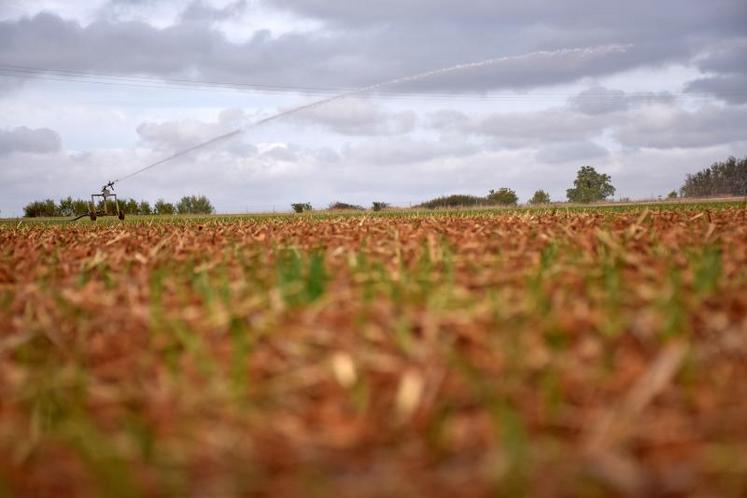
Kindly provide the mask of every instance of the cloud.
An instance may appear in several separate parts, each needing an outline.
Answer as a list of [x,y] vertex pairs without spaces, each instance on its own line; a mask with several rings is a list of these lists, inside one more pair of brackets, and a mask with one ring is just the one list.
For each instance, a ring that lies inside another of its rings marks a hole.
[[342,161],[352,164],[365,164],[375,167],[388,167],[422,163],[438,159],[463,158],[479,153],[482,148],[475,144],[461,140],[447,141],[417,140],[401,137],[392,139],[376,139],[353,145],[347,144],[342,147]]
[[[159,151],[172,153],[183,150],[229,132],[239,129],[248,121],[248,116],[240,109],[227,109],[220,113],[216,122],[208,122],[192,119],[176,120],[161,122],[143,122],[137,128],[137,133],[140,138],[142,145]],[[241,144],[234,140],[229,143],[222,144],[222,149],[241,154],[248,152],[246,144]]]
[[48,129],[30,129],[26,127],[18,127],[8,130],[0,130],[0,156],[15,153],[25,153],[46,154],[56,152],[61,149],[61,140],[59,135],[54,130]]
[[670,103],[674,101],[674,97],[671,93],[665,92],[648,92],[632,94],[627,93],[621,90],[610,89],[600,86],[595,86],[579,93],[569,99],[569,103],[572,108],[582,113],[590,115],[599,115],[629,110],[632,107],[649,104],[664,103]]
[[610,152],[605,148],[593,142],[571,142],[567,143],[555,144],[541,147],[535,156],[538,161],[551,164],[568,162],[573,161],[578,162],[608,157]]
[[384,110],[378,105],[367,99],[357,98],[345,98],[323,106],[303,111],[295,115],[294,119],[297,123],[317,125],[343,135],[398,135],[410,132],[415,128],[416,116],[413,111],[389,112]]
[[711,95],[731,104],[742,104],[747,103],[747,37],[742,39],[732,40],[722,43],[702,57],[697,60],[697,65],[701,71],[708,73],[708,76],[690,81],[686,87],[687,92]]
[[244,13],[248,6],[247,0],[238,0],[228,4],[221,8],[215,7],[202,0],[194,0],[183,10],[180,17],[184,21],[195,21],[199,22],[212,21],[221,21],[233,18]]
[[[246,35],[244,41],[231,41],[214,21],[234,17],[246,7],[242,0],[217,8],[206,2],[191,2],[169,26],[158,27],[143,21],[123,21],[104,17],[85,25],[48,13],[0,23],[0,51],[6,64],[160,76],[180,76],[300,87],[357,87],[454,64],[545,51],[532,57],[521,57],[480,69],[476,68],[400,86],[400,90],[430,92],[482,92],[501,89],[520,89],[571,82],[587,77],[599,77],[635,68],[690,61],[697,48],[739,32],[747,22],[747,15],[739,0],[715,0],[706,4],[698,0],[663,0],[653,10],[648,1],[632,0],[616,7],[589,0],[573,0],[570,4],[536,0],[508,1],[468,0],[456,3],[445,0],[385,0],[381,2],[345,2],[282,0],[269,4],[301,18],[321,19],[320,28],[277,35],[261,29]],[[552,51],[563,48],[604,46],[612,44],[631,45],[627,51]],[[117,2],[115,6],[146,8],[130,2]]]
[[712,105],[707,105],[694,111],[688,111],[680,108],[660,106],[647,108],[630,115],[626,122],[615,129],[613,133],[615,139],[625,146],[663,149],[674,148],[689,148],[706,147],[747,141],[747,108],[737,107],[723,107]]
[[601,134],[607,122],[598,117],[570,111],[566,108],[554,108],[538,112],[493,113],[466,116],[466,114],[452,111],[438,112],[431,115],[431,124],[437,129],[444,131],[491,138],[502,147],[518,148],[553,142],[562,142],[583,141]]
[[630,148],[653,148],[664,149],[709,147],[728,144],[743,144],[747,142],[747,107],[727,107],[708,102],[696,108],[687,107],[668,93],[631,94],[620,91],[597,87],[583,92],[570,99],[567,107],[556,107],[540,111],[468,114],[452,110],[437,111],[429,115],[428,125],[448,136],[474,137],[491,140],[484,145],[496,148],[533,148],[537,150],[536,159],[548,163],[563,162],[567,160],[606,157],[610,150],[594,142],[598,141]]
[[721,43],[709,52],[703,57],[697,60],[697,64],[701,71],[725,74],[736,73],[743,73],[747,72],[747,38],[740,38],[742,39],[730,40]]
[[747,74],[742,75],[729,75],[704,78],[693,80],[687,84],[686,91],[692,93],[697,93],[708,94],[720,99],[727,103],[740,105],[747,103]]

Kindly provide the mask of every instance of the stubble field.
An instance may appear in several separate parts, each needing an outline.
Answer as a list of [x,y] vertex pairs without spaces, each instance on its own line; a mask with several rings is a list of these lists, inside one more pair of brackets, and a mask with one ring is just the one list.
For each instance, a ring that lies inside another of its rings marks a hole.
[[407,213],[177,219],[60,225],[0,224],[0,495],[21,496],[630,496],[744,496],[747,492],[747,210],[743,203],[650,208]]

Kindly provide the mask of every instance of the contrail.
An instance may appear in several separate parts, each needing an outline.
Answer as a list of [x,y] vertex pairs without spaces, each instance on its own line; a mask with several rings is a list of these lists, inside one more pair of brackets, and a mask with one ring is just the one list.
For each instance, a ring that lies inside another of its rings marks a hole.
[[189,154],[197,150],[234,137],[250,129],[258,127],[275,120],[307,110],[322,106],[341,99],[371,92],[384,88],[410,82],[422,80],[445,74],[484,67],[509,62],[519,61],[541,57],[550,57],[572,55],[584,57],[626,52],[632,45],[626,44],[612,44],[600,46],[584,48],[563,49],[548,51],[537,51],[521,55],[495,58],[469,63],[465,63],[398,78],[374,84],[345,92],[280,112],[247,125],[243,127],[192,146],[160,160],[113,181],[113,183],[118,183],[133,177],[143,172],[172,160]]

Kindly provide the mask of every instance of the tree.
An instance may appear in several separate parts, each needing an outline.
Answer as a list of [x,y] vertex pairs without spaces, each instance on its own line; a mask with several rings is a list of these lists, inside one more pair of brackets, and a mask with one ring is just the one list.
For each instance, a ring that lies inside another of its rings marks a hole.
[[329,210],[366,210],[362,206],[341,202],[334,202],[329,205]]
[[426,208],[430,209],[458,207],[466,207],[482,205],[486,202],[485,198],[471,195],[461,194],[455,194],[451,195],[438,197],[422,203],[414,207],[417,208]]
[[490,191],[487,197],[488,204],[509,205],[516,205],[518,201],[518,197],[514,191],[508,188],[504,187],[497,191],[491,190]]
[[131,198],[126,201],[121,202],[121,208],[125,213],[130,215],[134,215],[138,214],[139,210],[139,206],[138,202],[134,199]]
[[74,201],[69,195],[68,197],[60,200],[58,208],[58,213],[62,216],[68,217],[73,215],[74,213],[73,207]]
[[54,217],[59,215],[59,211],[53,199],[48,199],[44,201],[33,201],[24,207],[24,217]]
[[155,214],[162,215],[173,215],[176,211],[176,210],[173,204],[165,202],[162,198],[155,202],[154,208]]
[[141,201],[139,204],[138,209],[138,213],[141,215],[150,215],[152,214],[152,210],[150,205],[149,202],[145,201]]
[[551,201],[549,194],[543,190],[539,190],[534,193],[533,197],[529,201],[529,203],[535,205],[545,204],[549,204]]
[[671,191],[667,196],[668,199],[675,199],[679,196],[678,195],[677,191]]
[[83,215],[89,213],[90,209],[90,201],[79,199],[73,201],[72,205],[73,215],[78,216]]
[[614,195],[616,189],[611,183],[611,179],[609,175],[599,173],[591,166],[584,166],[579,169],[573,188],[567,189],[567,197],[570,202],[587,203],[600,201]]
[[212,204],[206,196],[196,196],[185,196],[179,201],[176,207],[178,214],[212,214],[214,211]]
[[385,202],[377,201],[372,202],[372,207],[373,211],[381,211],[389,207],[389,204]]
[[729,157],[726,161],[713,163],[710,167],[700,171],[693,175],[688,173],[680,192],[683,197],[705,197],[723,195],[747,196],[747,156],[739,161],[734,157]]
[[310,203],[292,203],[291,206],[294,212],[298,213],[302,213],[306,211],[311,211],[312,207]]

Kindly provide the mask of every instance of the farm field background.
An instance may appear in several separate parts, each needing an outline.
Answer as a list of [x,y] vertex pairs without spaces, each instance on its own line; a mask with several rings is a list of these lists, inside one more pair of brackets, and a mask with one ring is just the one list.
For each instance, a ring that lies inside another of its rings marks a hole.
[[69,224],[0,222],[0,496],[607,496],[611,495],[744,496],[747,490],[747,210],[744,201],[669,205],[496,210],[134,219]]

